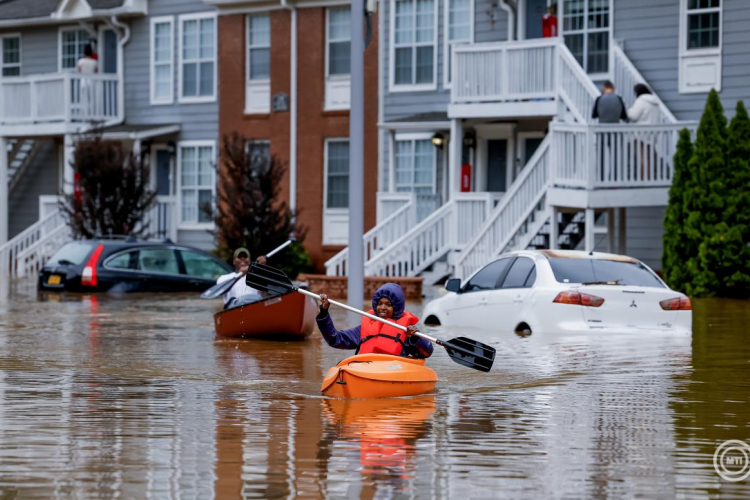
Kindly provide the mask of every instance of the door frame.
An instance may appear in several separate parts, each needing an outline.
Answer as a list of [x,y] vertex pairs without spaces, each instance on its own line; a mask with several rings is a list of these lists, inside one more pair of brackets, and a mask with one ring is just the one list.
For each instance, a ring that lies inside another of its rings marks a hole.
[[[96,49],[98,57],[98,62],[99,74],[104,74],[105,61],[106,57],[104,52],[105,40],[105,31],[112,31],[115,35],[117,41],[116,48],[116,56],[119,60],[121,56],[120,49],[120,35],[116,30],[104,23],[97,31],[97,37],[96,41],[97,45]],[[114,75],[118,74],[119,69],[119,65],[116,60],[116,69],[115,73],[109,73]]]
[[526,139],[544,139],[545,135],[544,131],[529,131],[525,132],[518,132],[517,137],[518,142],[517,153],[517,160],[514,164],[514,174],[513,179],[515,180],[525,166],[525,162],[522,164],[521,162],[525,160],[526,152]]
[[[152,143],[149,153],[150,173],[150,184],[152,189],[156,191],[158,187],[157,182],[158,177],[157,154],[158,151],[165,151],[169,154],[170,149],[167,143]],[[170,194],[167,196],[176,197],[175,168],[175,155],[170,153],[169,178],[169,188]]]
[[488,140],[498,139],[507,141],[506,176],[506,187],[510,186],[513,180],[515,142],[514,137],[516,125],[512,123],[504,123],[500,124],[485,124],[473,125],[476,132],[477,145],[476,152],[476,168],[475,175],[472,181],[472,190],[478,192],[487,192],[487,161],[488,157],[487,146]]
[[[526,16],[527,0],[519,0],[517,10],[517,40],[526,40]],[[560,16],[561,6],[562,2],[557,2],[556,0],[558,11],[558,23],[560,22]],[[547,6],[550,7],[550,0],[547,0]],[[558,32],[560,31],[558,25]]]

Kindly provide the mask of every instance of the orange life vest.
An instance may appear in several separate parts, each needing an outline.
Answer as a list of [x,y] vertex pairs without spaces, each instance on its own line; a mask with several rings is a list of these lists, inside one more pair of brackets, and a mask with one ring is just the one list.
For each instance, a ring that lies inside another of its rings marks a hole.
[[[361,325],[361,339],[357,354],[366,354],[371,353],[397,355],[401,355],[406,337],[405,332],[393,327],[367,317],[363,317]],[[405,311],[398,320],[391,319],[389,320],[405,327],[419,323],[419,318],[406,311]],[[369,310],[369,314],[375,314],[373,310]]]

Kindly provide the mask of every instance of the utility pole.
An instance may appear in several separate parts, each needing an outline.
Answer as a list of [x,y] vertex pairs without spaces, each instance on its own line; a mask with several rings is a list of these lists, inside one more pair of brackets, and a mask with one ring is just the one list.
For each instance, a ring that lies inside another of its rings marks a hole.
[[362,307],[364,290],[364,249],[363,245],[364,223],[364,185],[363,181],[364,145],[364,18],[364,0],[352,0],[351,8],[350,79],[350,127],[349,190],[349,246],[347,271],[348,279],[348,304],[358,309]]

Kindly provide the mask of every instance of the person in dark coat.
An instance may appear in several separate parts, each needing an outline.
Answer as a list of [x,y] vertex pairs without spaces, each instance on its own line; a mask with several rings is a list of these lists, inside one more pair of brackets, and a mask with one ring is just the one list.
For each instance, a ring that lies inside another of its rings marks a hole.
[[[393,283],[386,283],[375,292],[372,301],[373,309],[370,313],[407,327],[407,332],[402,332],[370,318],[364,317],[361,325],[345,330],[337,330],[328,311],[329,303],[327,294],[320,294],[321,301],[320,312],[316,318],[318,327],[327,343],[332,347],[339,349],[356,349],[358,354],[361,348],[366,342],[369,348],[362,351],[379,352],[372,349],[372,342],[379,342],[383,339],[375,337],[386,337],[384,343],[388,344],[393,335],[403,334],[403,340],[397,340],[401,346],[401,351],[398,355],[410,357],[426,358],[432,355],[433,347],[429,341],[414,335],[418,330],[416,326],[419,318],[404,310],[405,303],[404,294],[401,287]],[[362,332],[363,326],[366,334],[364,338]]]

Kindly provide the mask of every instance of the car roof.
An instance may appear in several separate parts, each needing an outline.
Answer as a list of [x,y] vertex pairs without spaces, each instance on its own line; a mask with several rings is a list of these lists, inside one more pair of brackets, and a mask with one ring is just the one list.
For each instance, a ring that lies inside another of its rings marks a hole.
[[145,247],[156,247],[161,246],[185,249],[208,255],[212,255],[209,252],[187,245],[175,243],[168,239],[159,241],[149,240],[140,240],[136,239],[128,240],[117,238],[110,239],[108,238],[96,238],[85,240],[73,240],[69,242],[80,242],[104,245],[107,255],[115,252],[132,248],[135,249]]
[[607,260],[634,263],[639,263],[637,259],[627,256],[616,254],[601,252],[590,252],[571,250],[555,250],[544,249],[540,250],[519,250],[506,253],[500,256],[518,255],[535,256],[542,256],[548,258],[581,259],[588,259]]

